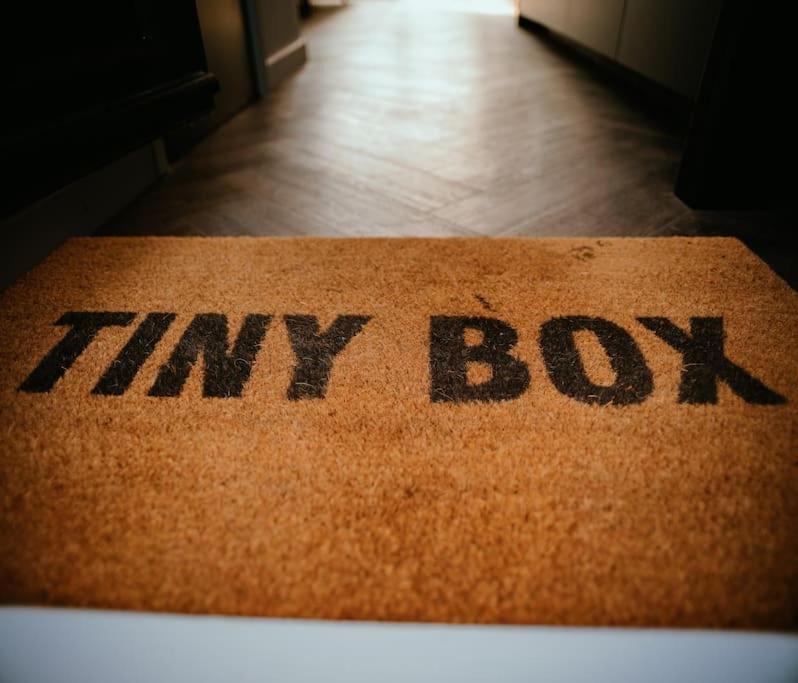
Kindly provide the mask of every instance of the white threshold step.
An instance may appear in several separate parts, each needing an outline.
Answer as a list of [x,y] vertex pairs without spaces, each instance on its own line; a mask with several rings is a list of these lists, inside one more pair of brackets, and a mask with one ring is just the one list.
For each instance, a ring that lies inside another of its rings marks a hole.
[[734,683],[798,681],[798,635],[699,630],[485,626],[322,621],[181,615],[93,610],[5,607],[0,608],[0,681],[9,682],[60,683],[102,681],[188,681],[195,683],[206,681],[339,681],[347,683],[409,681],[495,682],[534,681],[558,682],[692,681]]

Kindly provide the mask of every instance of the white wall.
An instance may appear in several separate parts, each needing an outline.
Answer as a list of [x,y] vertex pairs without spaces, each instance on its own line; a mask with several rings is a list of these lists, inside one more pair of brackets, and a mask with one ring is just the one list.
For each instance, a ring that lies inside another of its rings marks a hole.
[[721,6],[721,0],[626,0],[625,18],[617,58],[620,63],[693,99],[697,97],[701,78]]
[[704,65],[709,51],[722,0],[519,0],[520,14],[625,66],[676,92],[693,99],[697,96]]

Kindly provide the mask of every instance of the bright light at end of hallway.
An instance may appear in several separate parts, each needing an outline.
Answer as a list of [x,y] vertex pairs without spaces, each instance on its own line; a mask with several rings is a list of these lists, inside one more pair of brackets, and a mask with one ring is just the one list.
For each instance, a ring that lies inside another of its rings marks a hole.
[[364,2],[384,2],[394,5],[399,5],[406,8],[411,8],[415,11],[440,12],[454,12],[495,15],[515,15],[517,5],[516,0],[352,0],[351,4],[358,4]]

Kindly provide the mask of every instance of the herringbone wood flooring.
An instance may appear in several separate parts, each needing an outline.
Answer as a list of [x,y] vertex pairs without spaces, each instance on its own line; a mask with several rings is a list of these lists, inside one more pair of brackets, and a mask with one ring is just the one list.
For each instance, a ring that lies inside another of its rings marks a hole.
[[104,234],[297,235],[363,236],[542,235],[608,236],[613,235],[735,234],[745,238],[795,284],[797,267],[786,260],[779,243],[788,219],[761,215],[700,213],[689,210],[672,192],[681,152],[683,130],[663,123],[561,50],[516,26],[514,17],[451,11],[420,11],[417,5],[385,0],[319,12],[303,26],[310,59],[303,69],[260,101],[242,112],[186,155],[158,185],[104,228]]

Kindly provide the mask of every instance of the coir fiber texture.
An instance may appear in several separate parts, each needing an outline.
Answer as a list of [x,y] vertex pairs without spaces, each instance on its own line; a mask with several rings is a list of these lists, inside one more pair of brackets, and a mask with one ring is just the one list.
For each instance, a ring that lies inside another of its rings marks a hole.
[[72,240],[0,297],[0,598],[1,602],[290,617],[550,624],[796,628],[798,610],[798,296],[738,242],[727,239],[486,240],[308,240],[169,238]]

